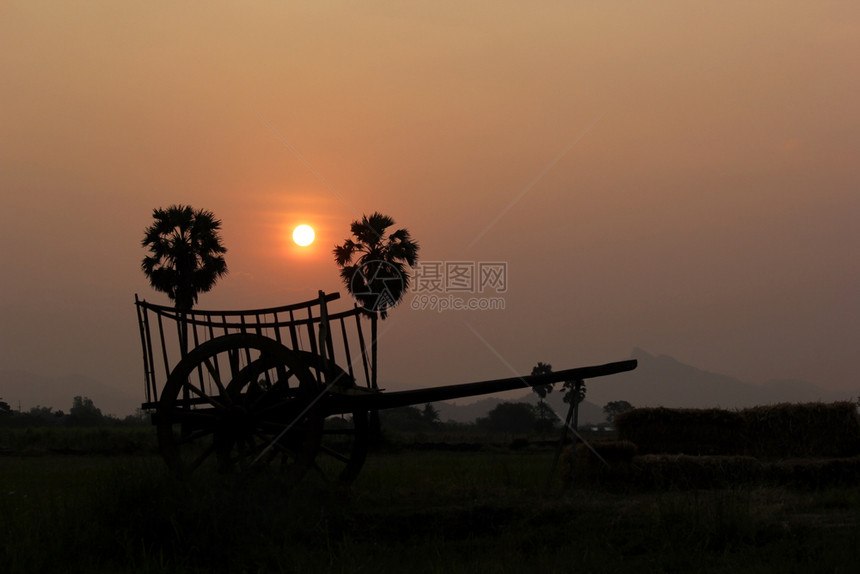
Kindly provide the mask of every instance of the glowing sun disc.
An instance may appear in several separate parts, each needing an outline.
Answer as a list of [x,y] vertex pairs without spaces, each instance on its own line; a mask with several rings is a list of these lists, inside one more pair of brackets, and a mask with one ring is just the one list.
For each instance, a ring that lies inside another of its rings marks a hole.
[[314,241],[315,235],[314,231],[309,225],[298,225],[294,230],[292,236],[295,243],[300,246],[308,246]]

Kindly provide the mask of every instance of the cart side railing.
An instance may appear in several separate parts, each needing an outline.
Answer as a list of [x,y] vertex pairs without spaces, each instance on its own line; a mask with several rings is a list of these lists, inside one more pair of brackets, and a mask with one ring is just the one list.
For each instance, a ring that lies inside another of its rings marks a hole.
[[340,298],[340,293],[325,293],[321,291],[319,297],[299,303],[277,307],[246,310],[194,310],[182,312],[174,308],[150,303],[135,296],[135,300],[143,354],[146,408],[154,406],[171,371],[189,351],[217,337],[237,333],[248,333],[270,338],[293,350],[306,351],[321,357],[324,367],[326,362],[332,362],[345,369],[357,385],[369,387],[375,370],[369,348],[370,342],[364,335],[361,319],[362,310],[355,306],[349,310],[333,313],[328,311],[327,304]]

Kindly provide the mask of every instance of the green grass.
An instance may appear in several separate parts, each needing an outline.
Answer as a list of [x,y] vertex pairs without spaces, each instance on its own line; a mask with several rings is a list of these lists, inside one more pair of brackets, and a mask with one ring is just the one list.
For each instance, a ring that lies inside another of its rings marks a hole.
[[351,488],[335,488],[311,479],[290,490],[274,475],[233,478],[206,475],[184,484],[170,475],[155,455],[78,456],[50,454],[0,457],[0,565],[9,574],[40,572],[229,573],[274,572],[470,573],[493,572],[853,572],[860,557],[860,487],[812,491],[750,486],[713,490],[608,492],[597,489],[544,489],[552,458],[551,450],[449,453],[404,451],[371,454],[358,480]]

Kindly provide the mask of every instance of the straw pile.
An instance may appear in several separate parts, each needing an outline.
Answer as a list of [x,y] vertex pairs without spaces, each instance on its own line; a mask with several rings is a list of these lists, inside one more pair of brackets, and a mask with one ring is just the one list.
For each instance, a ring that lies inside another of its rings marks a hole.
[[748,454],[764,459],[787,458],[819,458],[848,457],[860,453],[860,425],[856,405],[848,401],[832,403],[783,404],[750,408],[741,411],[745,424],[746,441]]
[[737,412],[718,409],[671,409],[659,407],[634,409],[618,415],[615,422],[619,438],[634,443],[641,454],[727,455],[737,453],[742,450],[745,435],[743,416]]
[[716,409],[676,409],[658,408],[636,409],[620,414],[616,420],[619,438],[634,443],[641,454],[732,455],[754,456],[760,459],[776,459],[792,457],[818,458],[837,457],[849,457],[860,453],[860,421],[856,406],[850,402],[829,403],[785,404],[757,407],[736,411]]
[[[783,404],[741,410],[642,408],[619,414],[616,420],[619,442],[597,442],[592,445],[605,463],[583,444],[578,445],[574,461],[574,483],[614,488],[706,488],[754,482],[811,487],[854,484],[860,479],[860,418],[855,404],[850,402],[831,403]],[[563,472],[565,477],[570,477],[570,450],[567,450]]]
[[856,486],[860,477],[860,455],[851,458],[811,459],[795,459],[771,462],[764,466],[763,478],[766,482],[770,483],[811,488],[819,488],[831,486]]

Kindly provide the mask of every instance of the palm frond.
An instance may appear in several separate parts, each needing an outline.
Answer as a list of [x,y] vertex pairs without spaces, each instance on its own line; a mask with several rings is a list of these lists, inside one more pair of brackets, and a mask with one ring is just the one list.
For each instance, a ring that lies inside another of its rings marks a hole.
[[361,250],[362,246],[347,238],[343,245],[336,245],[333,251],[337,265],[342,267],[342,266],[350,264],[355,253]]

